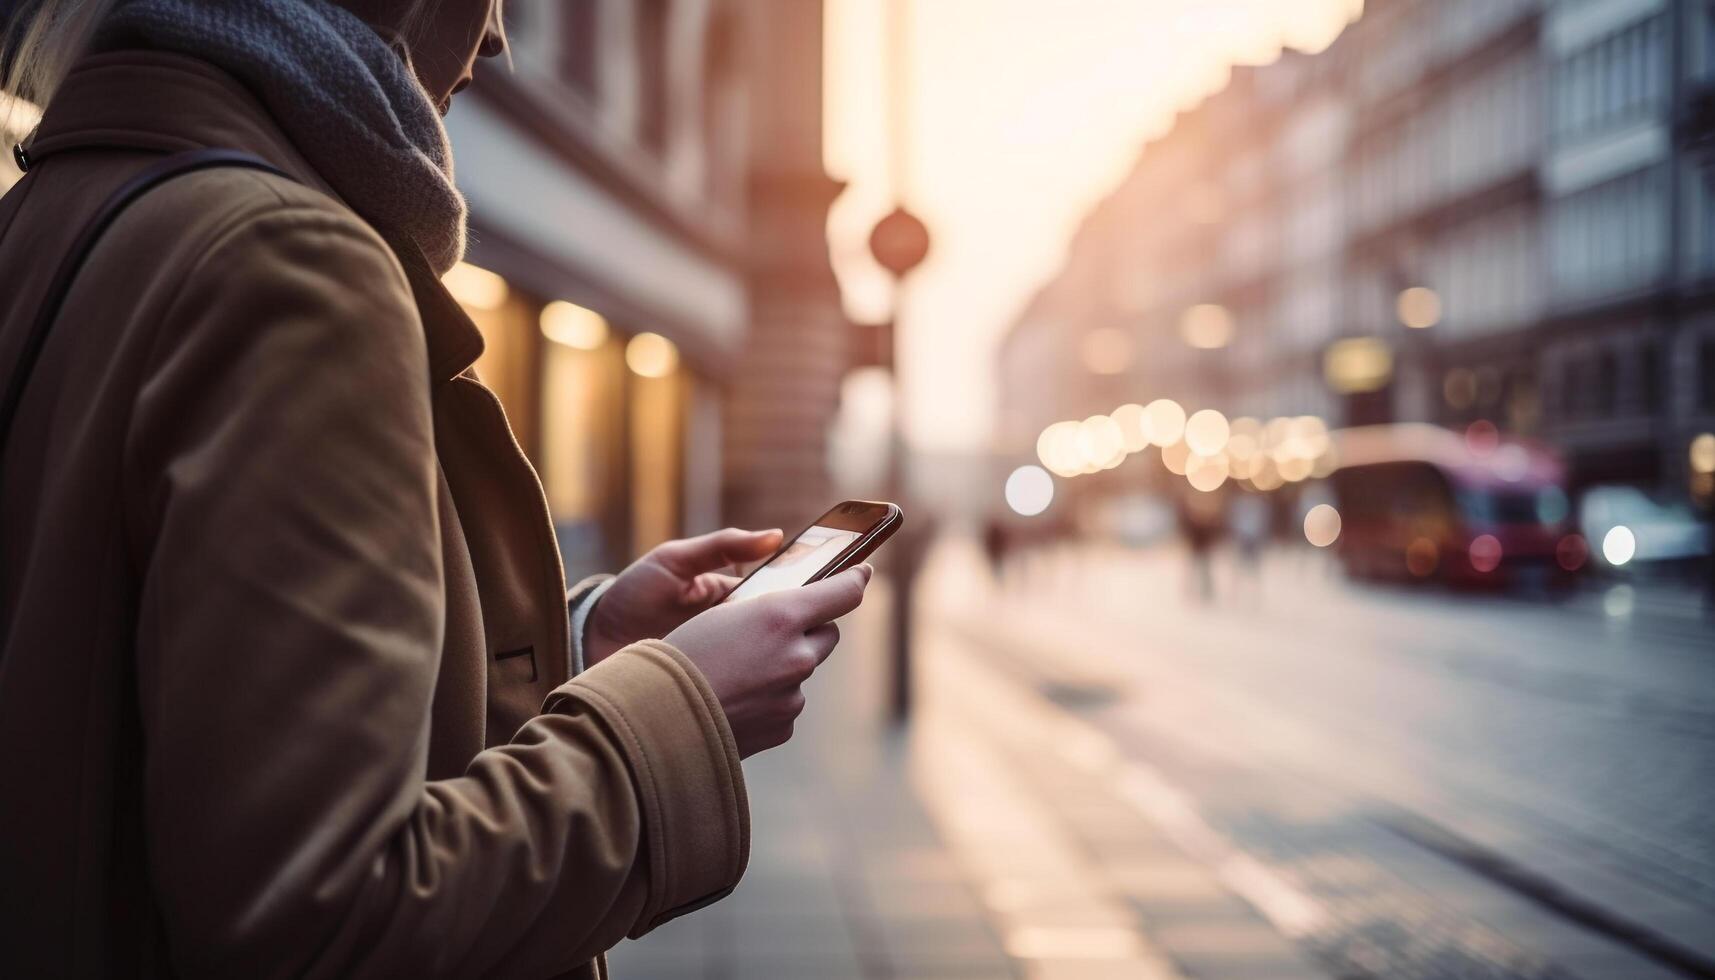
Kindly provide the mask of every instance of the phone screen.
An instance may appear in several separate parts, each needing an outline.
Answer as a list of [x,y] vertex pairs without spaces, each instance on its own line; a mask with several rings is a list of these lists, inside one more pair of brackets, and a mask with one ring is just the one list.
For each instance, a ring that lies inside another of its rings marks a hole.
[[729,595],[727,601],[740,600],[807,584],[814,575],[833,561],[848,547],[859,538],[862,531],[813,525],[798,536],[793,542],[766,564],[757,569]]

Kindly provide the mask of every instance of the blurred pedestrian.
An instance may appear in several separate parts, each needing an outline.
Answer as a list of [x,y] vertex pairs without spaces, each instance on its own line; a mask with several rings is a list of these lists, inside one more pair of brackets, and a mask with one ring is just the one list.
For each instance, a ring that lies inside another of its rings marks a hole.
[[1255,591],[1260,592],[1262,580],[1262,565],[1264,550],[1270,534],[1271,514],[1268,502],[1256,492],[1241,492],[1233,495],[1230,502],[1228,522],[1233,536],[1238,569],[1237,580],[1246,583]]
[[1008,548],[1008,529],[1003,518],[996,515],[990,515],[985,522],[982,536],[984,553],[989,565],[992,579],[997,586],[1003,585]]
[[1211,555],[1221,533],[1221,518],[1219,500],[1214,494],[1197,491],[1181,492],[1176,500],[1176,513],[1179,530],[1187,550],[1191,586],[1194,597],[1204,602],[1212,601],[1215,592]]
[[[0,209],[0,642],[0,976],[599,976],[603,950],[729,892],[746,867],[750,827],[740,757],[785,741],[803,701],[799,685],[836,643],[834,620],[862,600],[868,568],[750,602],[715,606],[735,581],[720,570],[774,550],[779,533],[730,530],[661,546],[618,576],[566,588],[541,490],[494,397],[469,371],[483,339],[438,281],[464,252],[465,214],[440,116],[482,59],[505,51],[499,0],[39,0],[15,31],[6,88],[46,108],[21,161],[29,170]],[[104,201],[134,180],[157,181],[101,228]],[[248,157],[181,156],[205,148]]]

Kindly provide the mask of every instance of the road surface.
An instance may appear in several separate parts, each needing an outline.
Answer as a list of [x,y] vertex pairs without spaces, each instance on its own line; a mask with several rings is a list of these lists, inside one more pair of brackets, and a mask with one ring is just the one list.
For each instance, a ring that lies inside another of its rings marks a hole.
[[[1061,768],[1087,767],[1093,787],[1109,789],[1130,808],[1129,818],[1169,838],[1328,975],[1391,977],[1715,977],[1715,632],[1694,613],[1643,591],[1611,590],[1561,605],[1446,593],[1356,587],[1342,581],[1319,553],[1274,554],[1255,575],[1228,570],[1212,603],[1192,600],[1177,556],[1082,548],[1027,562],[993,587],[973,548],[953,542],[937,552],[923,579],[925,710],[951,712],[993,746],[1036,727],[1035,741],[1066,742]],[[1138,925],[1191,975],[1239,975],[1174,949],[1171,908],[1132,893]]]

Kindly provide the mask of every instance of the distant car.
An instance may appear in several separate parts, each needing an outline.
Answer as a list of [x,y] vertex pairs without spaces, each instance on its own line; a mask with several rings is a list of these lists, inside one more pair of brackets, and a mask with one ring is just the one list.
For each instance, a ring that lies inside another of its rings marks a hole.
[[1342,523],[1336,551],[1348,572],[1356,577],[1404,580],[1435,580],[1464,585],[1506,587],[1528,583],[1567,584],[1589,564],[1589,542],[1574,525],[1561,462],[1545,448],[1496,439],[1474,440],[1434,425],[1402,424],[1345,429],[1332,434],[1339,465],[1330,478]]
[[1688,505],[1661,503],[1640,488],[1627,485],[1603,485],[1589,488],[1580,499],[1579,522],[1583,532],[1603,564],[1614,568],[1633,567],[1692,560],[1708,555],[1711,546],[1708,527],[1700,521]]

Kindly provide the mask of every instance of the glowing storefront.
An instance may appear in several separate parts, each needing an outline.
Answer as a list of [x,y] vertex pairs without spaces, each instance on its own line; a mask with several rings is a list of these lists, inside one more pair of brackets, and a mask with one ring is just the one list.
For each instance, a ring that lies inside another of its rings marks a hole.
[[[800,390],[837,391],[844,323],[826,260],[825,216],[836,187],[821,171],[819,60],[790,52],[821,51],[819,6],[788,0],[516,0],[507,6],[514,67],[487,71],[447,117],[460,185],[472,206],[470,261],[448,279],[488,340],[476,371],[502,398],[517,438],[542,477],[570,575],[615,567],[661,540],[734,522],[790,523],[804,508],[826,506],[825,429],[834,399],[802,397]],[[790,367],[783,379],[754,368],[760,361]]]

